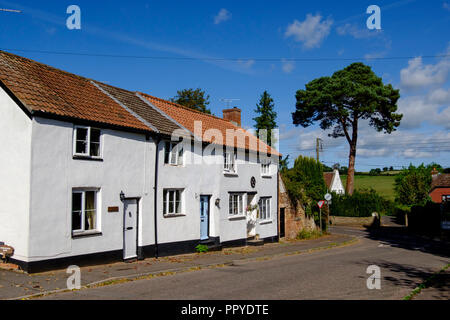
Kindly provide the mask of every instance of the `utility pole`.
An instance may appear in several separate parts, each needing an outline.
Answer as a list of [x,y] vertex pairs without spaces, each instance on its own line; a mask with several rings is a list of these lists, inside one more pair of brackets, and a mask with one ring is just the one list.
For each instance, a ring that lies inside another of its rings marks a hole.
[[320,152],[324,151],[323,150],[323,140],[319,138],[317,138],[316,141],[316,158],[318,163],[320,160]]

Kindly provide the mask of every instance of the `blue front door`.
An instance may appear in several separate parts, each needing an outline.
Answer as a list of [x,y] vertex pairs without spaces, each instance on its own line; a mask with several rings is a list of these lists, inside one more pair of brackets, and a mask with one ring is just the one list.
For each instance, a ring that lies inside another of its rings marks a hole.
[[200,232],[201,240],[205,240],[209,238],[209,197],[207,196],[201,196],[200,199],[200,217],[201,221]]

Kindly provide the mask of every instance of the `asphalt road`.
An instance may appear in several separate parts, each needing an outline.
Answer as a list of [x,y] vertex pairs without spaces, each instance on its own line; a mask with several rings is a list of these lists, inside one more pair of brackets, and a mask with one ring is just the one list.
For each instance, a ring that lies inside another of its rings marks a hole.
[[[393,232],[372,234],[365,231],[351,228],[335,227],[331,232],[349,234],[359,238],[359,242],[354,245],[298,255],[274,258],[266,261],[246,262],[238,262],[233,265],[221,268],[196,271],[84,290],[47,296],[42,299],[93,299],[97,300],[112,299],[140,299],[225,300],[233,299],[242,300],[260,300],[281,299],[285,300],[312,299],[402,299],[426,279],[449,263],[450,257],[448,250],[445,246],[429,241],[408,237]],[[370,265],[379,266],[381,273],[381,289],[368,290],[366,281],[370,275],[365,272]]]

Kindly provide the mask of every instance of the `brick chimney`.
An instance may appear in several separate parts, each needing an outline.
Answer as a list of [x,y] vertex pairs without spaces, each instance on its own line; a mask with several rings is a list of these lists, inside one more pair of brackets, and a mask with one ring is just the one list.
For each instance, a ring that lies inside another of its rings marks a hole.
[[437,178],[439,175],[439,173],[436,168],[433,168],[432,172],[431,170],[431,173],[433,180]]
[[229,121],[239,127],[241,127],[241,109],[235,107],[231,109],[227,109],[223,110],[223,119]]

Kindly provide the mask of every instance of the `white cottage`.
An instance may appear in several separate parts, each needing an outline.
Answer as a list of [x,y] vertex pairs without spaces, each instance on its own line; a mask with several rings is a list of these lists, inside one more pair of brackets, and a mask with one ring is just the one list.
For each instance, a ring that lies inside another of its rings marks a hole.
[[342,195],[345,194],[345,189],[341,180],[339,172],[336,168],[333,172],[325,172],[324,175],[324,179],[327,186],[328,191],[331,192]]
[[238,109],[225,110],[225,119],[199,113],[149,95],[127,91],[84,78],[4,52],[0,52],[0,134],[1,138],[0,177],[0,191],[3,205],[0,209],[0,241],[15,248],[11,260],[30,273],[68,265],[132,259],[192,252],[200,242],[217,247],[242,244],[256,237],[269,241],[278,241],[277,215],[278,209],[277,179],[279,154],[240,127],[240,113]]

